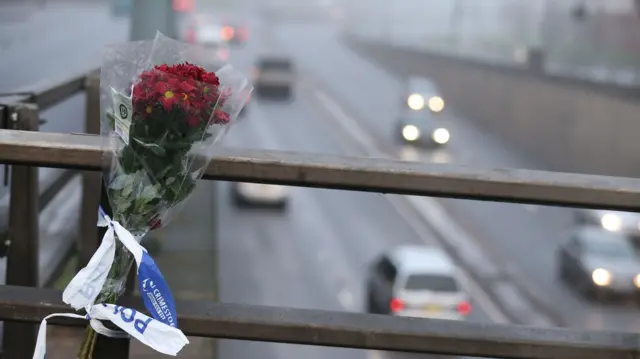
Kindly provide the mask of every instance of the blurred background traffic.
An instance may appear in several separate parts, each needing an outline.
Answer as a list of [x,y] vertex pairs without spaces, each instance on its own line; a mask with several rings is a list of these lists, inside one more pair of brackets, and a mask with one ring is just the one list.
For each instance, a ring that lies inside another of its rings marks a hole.
[[[640,167],[639,149],[640,2],[632,0],[317,0],[0,0],[0,93],[25,92],[98,67],[102,47],[110,43],[152,38],[156,30],[204,48],[208,55],[243,71],[255,89],[222,146],[381,158],[493,168],[508,167],[635,177]],[[243,183],[203,183],[177,220],[150,237],[148,244],[178,298],[457,320],[631,331],[640,330],[640,311],[636,303],[640,293],[640,214],[364,193]],[[182,356],[263,359],[397,357],[414,355],[221,340],[217,345],[202,338],[186,348]],[[55,234],[40,240],[66,244],[63,251],[42,245],[42,285],[62,287],[75,270],[74,237],[67,234],[70,213],[79,211],[79,190],[71,185],[51,201],[52,211],[41,223],[41,231]],[[84,94],[44,112],[43,132],[79,132],[83,131]],[[6,187],[0,186],[0,216],[5,216],[8,199]],[[40,170],[41,183],[55,181],[58,171]]]

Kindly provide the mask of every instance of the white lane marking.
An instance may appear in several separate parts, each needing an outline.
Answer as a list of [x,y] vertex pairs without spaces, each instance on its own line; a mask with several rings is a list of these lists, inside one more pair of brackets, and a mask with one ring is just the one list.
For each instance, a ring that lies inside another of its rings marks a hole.
[[[410,202],[427,221],[435,225],[439,225],[446,240],[451,240],[461,252],[462,255],[470,256],[477,261],[485,258],[478,246],[474,245],[470,237],[449,218],[443,208],[434,201],[423,197],[407,196]],[[357,121],[343,111],[340,105],[317,88],[314,92],[318,99],[332,114],[337,123],[359,143],[368,153],[380,153],[371,137],[367,136],[366,131],[361,128]],[[508,317],[490,298],[488,294],[465,272],[467,285],[475,298],[495,323],[509,323]],[[390,196],[385,196],[412,227],[422,240],[426,240],[424,234],[426,229],[421,223],[410,216],[398,203],[397,199],[392,200]]]
[[[480,305],[490,318],[494,322],[502,324],[509,324],[510,322],[507,316],[494,302],[482,287],[472,279],[470,275],[463,268],[459,268],[462,279],[466,287],[473,297]],[[431,230],[421,221],[413,215],[409,213],[403,204],[398,200],[398,196],[388,195],[386,197],[400,215],[404,218],[421,240],[427,244],[439,245],[434,239],[429,237],[429,234],[433,234]]]
[[343,308],[344,309],[348,311],[352,311],[355,309],[354,306],[354,299],[353,295],[348,289],[344,288],[338,292],[337,297],[338,301]]
[[368,136],[367,132],[362,129],[358,123],[354,119],[344,112],[340,105],[339,105],[323,92],[319,90],[315,90],[314,93],[317,98],[334,117],[339,120],[340,124],[347,133],[366,148],[368,152],[372,152],[376,154],[383,154],[375,147],[375,142],[372,137]]

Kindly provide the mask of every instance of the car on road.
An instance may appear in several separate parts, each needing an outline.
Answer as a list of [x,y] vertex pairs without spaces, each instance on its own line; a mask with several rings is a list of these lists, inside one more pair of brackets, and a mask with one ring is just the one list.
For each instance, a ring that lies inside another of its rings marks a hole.
[[222,66],[229,61],[231,54],[228,44],[223,40],[219,33],[220,26],[213,23],[205,23],[207,24],[191,25],[186,29],[184,37],[187,42],[199,46],[198,52],[194,54],[198,60],[207,63]]
[[640,242],[640,213],[603,210],[583,209],[575,210],[575,222],[579,225],[590,225],[598,226],[608,231],[626,235],[634,241],[634,245],[639,246]]
[[274,96],[288,99],[292,96],[295,79],[295,71],[293,63],[290,58],[281,56],[263,56],[257,62],[252,74],[255,91],[257,96]]
[[239,45],[245,43],[248,39],[249,34],[249,30],[247,26],[242,25],[235,23],[227,23],[222,26],[221,31],[221,35],[224,41],[232,45]]
[[421,114],[407,112],[400,118],[396,133],[400,143],[417,147],[433,149],[441,147],[449,143],[451,134],[448,129],[444,126],[431,118],[426,117]]
[[238,207],[256,207],[271,208],[283,210],[287,208],[289,201],[289,188],[285,186],[266,184],[254,183],[234,182],[232,185],[232,196],[234,204]]
[[420,77],[412,77],[407,81],[406,90],[402,97],[402,101],[399,118],[396,129],[396,134],[401,143],[430,148],[443,146],[450,141],[450,133],[443,122],[443,112],[445,108],[444,100],[437,87],[434,82],[429,79]]
[[605,295],[612,295],[635,296],[640,294],[640,259],[634,247],[628,238],[618,233],[612,232],[596,226],[584,226],[573,231],[567,240],[560,244],[557,255],[558,278],[573,286],[588,297],[597,299]]
[[458,268],[446,253],[440,249],[433,246],[405,245],[394,248],[380,256],[369,269],[366,292],[366,305],[368,313],[455,320],[465,320],[471,311],[471,306],[468,295],[463,289],[460,283]]

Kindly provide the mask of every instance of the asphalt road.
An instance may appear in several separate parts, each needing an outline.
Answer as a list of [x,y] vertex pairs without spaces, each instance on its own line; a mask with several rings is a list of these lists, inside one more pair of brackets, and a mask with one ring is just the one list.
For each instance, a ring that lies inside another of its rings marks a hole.
[[[402,71],[387,71],[358,56],[341,42],[335,27],[327,25],[279,25],[272,35],[276,41],[293,56],[299,67],[310,76],[315,84],[324,90],[380,142],[380,146],[390,150],[398,157],[412,160],[449,162],[487,167],[504,167],[537,168],[532,162],[508,149],[495,137],[474,126],[472,120],[455,115],[455,104],[449,104],[453,109],[446,120],[453,137],[448,149],[435,154],[409,150],[393,143],[393,130],[402,94]],[[439,200],[454,220],[476,239],[491,260],[504,268],[563,316],[568,325],[580,328],[625,330],[634,331],[640,329],[640,316],[637,308],[632,305],[590,303],[558,281],[555,275],[555,251],[557,244],[573,226],[571,210],[561,208],[456,200]],[[398,59],[398,67],[402,66],[402,59]]]
[[[220,187],[220,213],[221,295],[222,301],[275,306],[343,311],[362,311],[364,279],[369,265],[376,257],[387,249],[399,244],[432,242],[433,233],[424,232],[419,233],[407,223],[405,216],[386,195],[332,190],[297,188],[290,188],[291,205],[285,213],[264,210],[238,209],[231,204],[230,184],[222,183]],[[248,109],[247,116],[236,125],[224,140],[224,146],[284,150],[343,155],[352,153],[352,144],[347,136],[333,125],[327,114],[319,109],[320,104],[309,93],[305,85],[300,85],[293,102],[283,103],[254,99]],[[281,344],[222,341],[221,357],[300,358],[323,358],[331,356],[346,358],[414,356],[343,349],[311,347]],[[240,69],[249,66],[256,53],[260,53],[263,47],[252,42],[244,48],[233,52],[231,62]],[[471,321],[491,321],[490,317],[483,309],[483,303],[474,299]]]

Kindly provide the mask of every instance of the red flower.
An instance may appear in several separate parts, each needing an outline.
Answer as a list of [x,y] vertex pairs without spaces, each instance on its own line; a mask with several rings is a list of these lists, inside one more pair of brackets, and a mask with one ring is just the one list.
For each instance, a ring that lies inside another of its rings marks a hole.
[[227,124],[229,121],[230,123],[230,118],[228,114],[225,112],[221,110],[216,110],[214,113],[214,123],[217,124]]
[[160,218],[159,215],[156,214],[149,222],[150,230],[154,230],[162,227],[162,223]]
[[196,116],[192,115],[187,117],[187,123],[190,127],[194,128],[199,126],[200,124],[200,119]]
[[153,109],[161,106],[166,112],[176,109],[182,111],[183,115],[176,118],[182,118],[189,127],[194,128],[207,125],[211,116],[216,124],[224,124],[230,121],[229,115],[220,109],[231,92],[221,90],[218,76],[213,72],[208,72],[201,67],[186,62],[181,64],[171,65],[159,65],[148,71],[143,72],[139,77],[139,81],[134,87],[132,96],[134,107],[138,113],[142,113],[143,117],[152,119],[163,114]]

